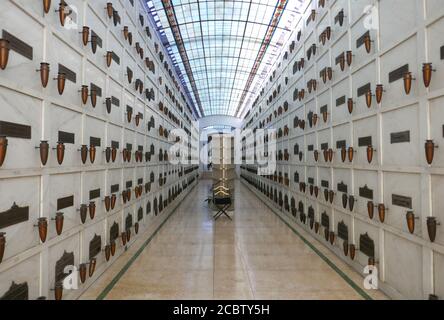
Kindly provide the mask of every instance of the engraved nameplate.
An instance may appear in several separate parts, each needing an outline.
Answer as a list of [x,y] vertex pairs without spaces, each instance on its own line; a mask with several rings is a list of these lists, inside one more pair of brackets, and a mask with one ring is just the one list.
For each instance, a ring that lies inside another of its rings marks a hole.
[[119,142],[115,141],[111,141],[111,147],[117,149],[119,148]]
[[346,96],[343,96],[337,99],[336,100],[336,107],[340,106],[344,104],[345,104],[346,100]]
[[1,135],[14,138],[27,139],[31,139],[31,126],[25,125],[9,122],[4,121],[0,121],[0,135]]
[[98,45],[101,49],[103,45],[103,42],[100,36],[92,30],[91,31],[91,37],[96,39],[97,47]]
[[366,137],[364,137],[358,138],[358,146],[360,147],[364,147],[371,146],[372,144],[372,137],[370,136]]
[[313,185],[314,183],[314,178],[308,178],[308,184],[309,184]]
[[329,229],[329,217],[326,213],[325,211],[323,214],[322,212],[321,219],[321,225],[326,228]]
[[69,196],[67,197],[61,198],[57,200],[57,211],[70,207],[72,207],[74,204],[74,196]]
[[401,143],[410,142],[410,131],[402,131],[404,132],[391,133],[390,137],[391,139],[391,144]]
[[21,40],[11,34],[5,30],[3,30],[2,33],[2,38],[9,41],[9,43],[10,49],[30,60],[33,60],[33,48]]
[[337,190],[340,192],[347,193],[348,191],[348,186],[342,182],[340,183],[338,183],[337,186]]
[[342,9],[340,12],[339,10],[339,13],[335,16],[334,21],[336,25],[339,21],[340,19],[340,16],[344,13]]
[[119,184],[114,184],[116,185],[112,185],[111,188],[111,193],[115,193],[119,191],[120,187]]
[[143,178],[139,178],[138,181],[138,185],[144,184],[143,183]]
[[111,54],[112,60],[114,60],[119,66],[120,64],[120,58],[113,50]]
[[89,193],[89,199],[91,200],[96,199],[100,197],[101,192],[100,187],[99,189],[91,190]]
[[314,145],[308,145],[307,149],[309,150],[307,151],[313,151],[314,149]]
[[440,49],[440,56],[441,60],[444,60],[444,47],[443,45]]
[[389,83],[391,83],[403,78],[404,74],[408,72],[409,72],[409,65],[407,64],[389,73]]
[[413,198],[404,196],[393,194],[392,195],[392,204],[397,206],[405,208],[412,209],[412,199]]
[[96,137],[90,137],[90,146],[99,147],[101,146],[101,139]]
[[27,282],[25,282],[21,284],[16,284],[13,281],[8,291],[1,297],[0,296],[0,301],[9,301],[18,300],[16,301],[24,300],[28,300],[29,298],[28,293],[29,291]]
[[340,55],[336,57],[335,62],[336,65],[340,64],[343,59],[345,59],[345,57],[344,53],[341,53]]
[[329,182],[325,180],[322,180],[321,182],[321,186],[324,188],[329,188]]
[[132,151],[132,144],[127,143],[126,145],[126,149],[129,151]]
[[324,143],[322,144],[321,145],[321,150],[327,150],[329,148],[329,144],[328,143]]
[[126,187],[127,189],[132,187],[133,183],[132,181],[127,181],[126,183]]
[[70,82],[76,83],[76,73],[71,70],[65,66],[61,64],[59,64],[58,67],[58,72],[64,74],[66,79],[72,81]]
[[125,221],[125,229],[128,230],[132,227],[133,223],[133,218],[131,214],[128,214],[128,215]]
[[348,241],[348,228],[343,221],[342,221],[338,223],[338,237],[343,240],[346,241]]
[[326,105],[322,106],[320,109],[320,113],[328,112],[328,106]]
[[91,91],[95,91],[97,96],[100,97],[102,97],[102,89],[96,85],[92,83],[90,83],[90,89]]
[[29,220],[29,207],[20,207],[15,204],[17,203],[14,203],[10,209],[6,211],[2,212],[0,212],[0,229],[1,229],[24,222],[28,220]]
[[373,200],[374,196],[373,195],[373,190],[368,188],[366,185],[363,187],[359,188],[359,193],[360,197],[367,198],[365,199]]
[[341,141],[337,141],[336,144],[336,148],[339,149],[343,149],[341,148],[346,147],[346,140],[339,140]]
[[370,36],[370,32],[368,30],[366,33],[361,36],[361,37],[357,39],[356,44],[356,48],[360,48],[364,43],[365,38],[368,36]]
[[110,242],[112,242],[118,238],[119,236],[119,225],[115,222],[114,222],[110,229]]
[[373,258],[375,255],[374,241],[370,238],[368,234],[367,233],[363,235],[360,235],[359,246],[360,251],[364,254],[368,256]]
[[120,100],[117,98],[113,96],[111,96],[111,101],[112,105],[114,105],[118,107],[120,106]]
[[294,182],[298,183],[300,181],[299,174],[300,173],[296,172],[294,174]]
[[61,281],[68,275],[64,273],[64,271],[65,267],[70,266],[74,266],[74,252],[68,253],[65,251],[61,258],[56,262],[55,267],[55,283],[59,283]]
[[75,135],[74,133],[70,133],[62,131],[59,131],[58,134],[58,142],[61,142],[67,144],[74,144],[75,142]]
[[371,90],[371,84],[369,83],[362,86],[363,87],[358,88],[357,92],[357,96],[360,97],[364,95]]
[[89,246],[89,258],[90,260],[98,255],[101,251],[101,245],[102,247],[101,240],[101,236],[95,234],[92,240],[90,241]]

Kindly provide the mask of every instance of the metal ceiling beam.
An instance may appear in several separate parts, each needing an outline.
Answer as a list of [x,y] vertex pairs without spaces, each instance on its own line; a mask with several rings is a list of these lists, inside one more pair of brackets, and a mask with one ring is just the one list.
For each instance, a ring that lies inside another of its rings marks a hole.
[[179,52],[192,88],[195,99],[202,117],[205,116],[199,96],[198,88],[195,86],[193,74],[192,70],[184,44],[183,40],[174,10],[174,6],[172,4],[170,0],[162,0],[162,4],[167,18]]
[[289,0],[278,0],[273,15],[262,44],[260,48],[256,59],[246,84],[245,90],[241,97],[239,104],[236,111],[235,116],[238,116],[241,108],[248,92],[257,73],[263,59],[279,23],[288,1]]

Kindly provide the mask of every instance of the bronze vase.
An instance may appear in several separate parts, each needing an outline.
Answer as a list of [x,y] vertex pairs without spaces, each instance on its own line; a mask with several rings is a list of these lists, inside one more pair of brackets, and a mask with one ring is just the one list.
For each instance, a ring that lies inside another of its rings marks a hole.
[[93,220],[95,216],[96,210],[96,206],[95,202],[91,201],[88,206],[89,210],[90,219]]
[[82,33],[82,40],[85,47],[88,43],[89,39],[89,31],[90,31],[89,27],[85,26],[83,26]]
[[413,212],[412,211],[408,211],[406,214],[406,220],[408,229],[411,234],[413,234],[415,229],[415,220],[416,218]]
[[126,41],[128,38],[129,29],[128,26],[124,26],[123,30],[123,34]]
[[112,53],[113,53],[112,51],[108,51],[106,55],[106,64],[108,68],[111,66],[112,62]]
[[84,224],[86,221],[87,214],[88,208],[89,207],[85,204],[82,204],[79,210],[80,212],[80,216],[82,224]]
[[81,95],[82,103],[85,104],[87,103],[88,97],[88,92],[89,90],[87,85],[82,85],[81,90]]
[[63,285],[62,281],[60,281],[55,284],[54,293],[54,297],[56,301],[58,301],[62,300],[63,292]]
[[425,147],[425,154],[427,163],[430,165],[433,163],[435,147],[435,144],[433,140],[426,140]]
[[349,255],[348,254],[349,248],[348,241],[344,240],[343,243],[343,251],[345,256]]
[[351,98],[349,98],[347,102],[347,107],[350,115],[351,114],[353,113],[354,103],[353,99]]
[[353,162],[354,156],[354,154],[355,152],[353,147],[349,147],[348,150],[348,158],[349,162]]
[[92,146],[90,146],[89,150],[90,162],[93,164],[95,162],[96,152],[96,148],[93,144]]
[[378,212],[379,218],[381,223],[384,223],[385,221],[386,209],[384,204],[379,204],[378,207]]
[[81,160],[83,164],[85,164],[87,159],[88,152],[88,148],[87,145],[82,145],[81,150],[80,148],[81,156]]
[[429,238],[431,242],[434,242],[436,238],[436,229],[438,224],[436,218],[434,217],[427,217],[427,227]]
[[378,104],[380,104],[382,100],[383,93],[384,89],[383,91],[383,86],[382,84],[378,84],[376,87],[376,100]]
[[404,74],[403,78],[404,82],[404,86],[405,92],[408,96],[409,95],[411,91],[413,77],[411,72],[408,72]]
[[111,149],[111,159],[113,163],[115,162],[117,155],[117,148],[113,147]]
[[106,98],[105,101],[106,110],[109,115],[111,112],[112,103],[111,98]]
[[64,214],[61,212],[57,212],[56,215],[55,219],[56,231],[57,235],[61,235],[62,231],[63,231],[64,219]]
[[345,194],[343,194],[342,197],[342,204],[344,209],[348,208],[347,207],[348,200],[348,196]]
[[127,237],[126,232],[122,232],[121,235],[122,245],[125,246],[127,242]]
[[[63,142],[58,142],[56,149],[57,157],[58,164],[61,165],[63,163],[65,151],[65,146]],[[1,161],[0,163],[1,165]]]
[[432,63],[425,63],[424,62],[422,72],[423,70],[423,79],[425,87],[427,88],[430,86],[432,75],[433,70]]
[[109,212],[110,211],[111,201],[111,197],[109,196],[105,196],[104,200],[106,212]]
[[329,238],[331,246],[332,245],[334,245],[335,238],[335,234],[333,231],[329,233]]
[[9,40],[4,39],[0,39],[0,68],[3,70],[7,67],[8,61],[9,60],[10,44]]
[[0,136],[0,167],[2,166],[6,157],[8,142],[8,140],[6,136]]
[[63,73],[59,73],[56,79],[55,77],[55,80],[57,80],[57,87],[59,95],[62,95],[64,91],[66,82],[66,75]]
[[40,143],[39,150],[40,148],[40,157],[42,165],[45,166],[47,163],[49,152],[49,145],[47,141],[43,140]]
[[96,53],[97,49],[97,41],[98,39],[96,35],[92,35],[91,38],[91,49],[94,55]]
[[107,262],[109,261],[111,253],[111,247],[110,245],[106,245],[105,248],[105,257]]
[[41,63],[40,64],[40,69],[38,70],[36,70],[40,72],[41,85],[42,83],[43,88],[46,88],[48,83],[49,78],[50,64],[48,63],[43,62]]
[[97,91],[96,89],[92,89],[91,92],[90,98],[92,107],[95,108],[97,103]]
[[332,204],[334,200],[334,196],[335,194],[333,190],[330,190],[329,193],[329,200],[331,204]]
[[342,162],[345,162],[347,153],[346,147],[344,146],[342,146],[341,151],[341,158]]
[[370,108],[372,104],[372,95],[373,97],[371,90],[367,91],[369,92],[366,92],[365,96],[366,102],[367,107]]
[[137,236],[139,229],[139,224],[137,221],[134,226],[135,232]]
[[46,14],[48,14],[51,6],[51,0],[43,0],[43,9]]
[[96,258],[92,258],[89,263],[89,269],[88,271],[89,277],[92,277],[94,274],[96,266],[96,262],[97,262]]
[[375,151],[372,145],[368,145],[366,150],[367,158],[369,164],[371,163],[373,159],[374,151]]
[[111,197],[111,209],[113,210],[115,208],[117,197],[115,194],[112,194]]
[[373,201],[368,201],[367,204],[368,215],[370,219],[373,219],[374,213],[374,205]]
[[353,61],[353,55],[352,51],[346,51],[346,57],[347,65],[350,66],[351,66],[351,65]]
[[105,158],[107,163],[109,163],[111,159],[111,148],[109,147],[108,146],[105,150]]
[[108,18],[112,18],[113,16],[113,10],[114,12],[113,4],[110,2],[108,2],[106,6],[107,14]]
[[349,248],[350,250],[349,249],[350,253],[350,256],[351,260],[354,260],[356,251],[356,248],[354,244],[350,244]]
[[47,237],[48,225],[47,218],[43,217],[38,219],[38,230],[40,239],[43,244],[45,242]]
[[110,245],[111,253],[112,257],[113,256],[115,255],[116,247],[116,242],[114,241],[112,241]]
[[80,279],[82,284],[85,283],[86,279],[86,265],[87,264],[83,263],[79,265],[79,273]]

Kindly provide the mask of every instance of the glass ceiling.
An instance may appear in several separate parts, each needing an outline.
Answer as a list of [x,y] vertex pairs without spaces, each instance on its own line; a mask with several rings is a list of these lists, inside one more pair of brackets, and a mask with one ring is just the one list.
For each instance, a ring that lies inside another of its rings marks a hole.
[[150,11],[182,81],[187,87],[194,104],[200,116],[217,115],[227,115],[241,117],[246,106],[250,107],[259,89],[288,39],[294,26],[302,0],[154,0],[146,2]]

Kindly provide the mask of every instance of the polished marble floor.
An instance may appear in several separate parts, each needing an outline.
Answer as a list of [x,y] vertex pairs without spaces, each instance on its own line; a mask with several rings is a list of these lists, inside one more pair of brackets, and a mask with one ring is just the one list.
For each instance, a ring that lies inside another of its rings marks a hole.
[[[201,181],[185,200],[129,268],[106,295],[105,299],[364,299],[361,295],[309,247],[242,183],[236,182],[236,192],[235,211],[232,222],[224,217],[215,222],[212,218],[212,213],[204,202],[210,185],[210,181]],[[331,254],[334,263],[361,287],[362,277]],[[112,280],[105,272],[101,284],[92,287],[83,295],[82,299],[91,299],[96,297],[106,283]],[[378,290],[370,294],[376,299],[385,297]]]

